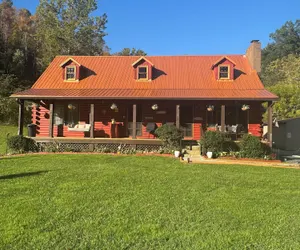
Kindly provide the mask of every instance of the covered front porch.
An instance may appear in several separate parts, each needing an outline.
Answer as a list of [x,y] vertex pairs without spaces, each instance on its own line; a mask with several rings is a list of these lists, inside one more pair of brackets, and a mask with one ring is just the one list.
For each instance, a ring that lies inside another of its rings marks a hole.
[[[197,142],[206,130],[218,130],[226,134],[236,140],[245,133],[249,133],[259,137],[262,135],[261,126],[264,109],[262,106],[263,101],[245,100],[165,100],[118,100],[114,99],[96,100],[68,99],[70,100],[56,99],[50,99],[42,100],[38,100],[27,100],[33,102],[32,115],[32,123],[36,125],[36,140],[68,140],[74,142],[72,143],[101,139],[102,144],[108,141],[118,143],[124,141],[128,143],[134,139],[136,143],[147,144],[160,141],[156,139],[154,132],[156,128],[164,124],[173,124],[182,129],[184,133],[184,140]],[[23,134],[24,113],[24,99],[19,99],[19,134]],[[272,102],[268,101],[269,141],[271,146],[272,130]]]

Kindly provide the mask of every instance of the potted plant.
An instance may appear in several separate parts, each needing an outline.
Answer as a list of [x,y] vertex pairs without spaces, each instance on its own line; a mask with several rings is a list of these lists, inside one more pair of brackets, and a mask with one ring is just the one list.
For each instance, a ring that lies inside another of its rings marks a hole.
[[177,148],[174,152],[174,156],[177,158],[180,157],[181,153],[182,152],[178,149]]
[[211,159],[213,157],[213,153],[211,149],[209,148],[206,154],[209,159]]

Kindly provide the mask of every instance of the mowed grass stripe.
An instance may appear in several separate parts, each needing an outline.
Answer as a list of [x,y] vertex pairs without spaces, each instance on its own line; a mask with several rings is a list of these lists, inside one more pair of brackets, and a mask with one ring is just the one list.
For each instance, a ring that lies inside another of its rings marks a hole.
[[0,160],[0,194],[1,198],[0,211],[0,249],[7,249],[171,249],[300,249],[299,231],[300,227],[300,215],[299,211],[300,193],[299,183],[300,171],[293,169],[280,169],[259,167],[223,165],[187,165],[170,158],[144,156],[75,155],[38,155]]

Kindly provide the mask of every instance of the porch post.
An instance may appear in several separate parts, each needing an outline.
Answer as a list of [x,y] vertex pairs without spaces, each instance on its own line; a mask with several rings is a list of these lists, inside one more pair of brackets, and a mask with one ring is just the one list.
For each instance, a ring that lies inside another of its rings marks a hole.
[[269,145],[271,148],[273,143],[272,138],[272,133],[273,119],[272,115],[273,111],[272,102],[268,102],[268,139]]
[[224,133],[225,131],[225,105],[222,105],[221,108],[221,132]]
[[180,105],[176,105],[176,126],[179,130],[180,126]]
[[18,135],[21,135],[22,137],[23,133],[24,119],[24,100],[20,99],[19,101],[18,99],[19,109],[18,124]]
[[133,128],[132,134],[132,138],[135,139],[136,139],[136,124],[137,126],[136,122],[136,118],[137,114],[136,104],[133,104],[133,121],[132,130]]
[[54,104],[52,103],[50,103],[49,108],[49,137],[51,137],[52,139],[53,135],[53,128],[54,112]]
[[90,138],[94,138],[94,104],[90,104],[90,121],[89,121],[91,126],[90,129]]

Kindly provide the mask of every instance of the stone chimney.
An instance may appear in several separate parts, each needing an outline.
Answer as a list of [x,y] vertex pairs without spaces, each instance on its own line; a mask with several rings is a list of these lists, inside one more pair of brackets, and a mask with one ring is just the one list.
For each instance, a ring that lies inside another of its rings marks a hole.
[[261,72],[261,42],[260,44],[259,40],[252,40],[250,45],[246,52],[246,57],[247,57],[250,64],[252,68],[253,69],[257,71],[258,73]]

